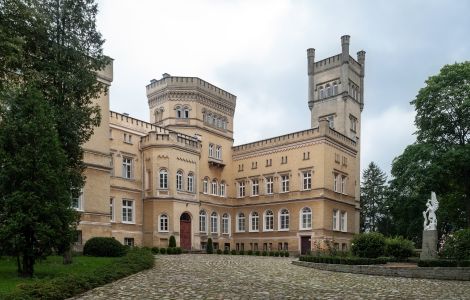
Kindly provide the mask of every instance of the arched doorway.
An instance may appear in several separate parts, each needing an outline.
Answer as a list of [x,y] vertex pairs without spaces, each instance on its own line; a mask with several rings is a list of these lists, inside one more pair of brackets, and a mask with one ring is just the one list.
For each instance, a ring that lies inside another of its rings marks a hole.
[[191,250],[191,218],[189,214],[185,212],[181,215],[180,220],[180,244],[181,248],[188,250]]

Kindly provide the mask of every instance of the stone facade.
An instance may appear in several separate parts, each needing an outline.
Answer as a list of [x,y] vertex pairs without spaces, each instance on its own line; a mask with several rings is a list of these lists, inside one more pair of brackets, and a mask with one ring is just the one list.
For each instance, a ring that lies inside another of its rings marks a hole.
[[[111,236],[126,244],[166,247],[170,236],[175,235],[178,245],[188,249],[202,249],[211,237],[216,247],[244,250],[287,250],[295,252],[310,250],[314,241],[330,240],[338,248],[347,248],[353,234],[359,231],[359,201],[360,115],[363,105],[364,52],[359,52],[357,61],[348,55],[349,36],[342,37],[343,54],[314,63],[314,49],[308,49],[309,81],[309,104],[312,114],[312,128],[302,131],[233,147],[233,128],[236,96],[196,77],[177,77],[166,74],[159,80],[154,80],[146,87],[150,116],[150,123],[109,110],[109,95],[104,95],[96,102],[101,106],[103,119],[92,138],[84,147],[87,179],[83,195],[76,206],[83,216],[79,226],[82,244],[92,236]],[[99,74],[99,79],[110,86],[112,79],[112,65]]]

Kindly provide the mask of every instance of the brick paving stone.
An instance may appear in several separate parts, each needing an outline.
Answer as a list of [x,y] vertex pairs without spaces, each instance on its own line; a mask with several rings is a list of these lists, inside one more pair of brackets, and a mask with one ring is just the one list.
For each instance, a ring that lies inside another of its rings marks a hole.
[[102,287],[97,288],[73,299],[216,299],[362,299],[470,299],[470,282],[401,278],[330,272],[297,266],[291,264],[292,258],[194,254],[190,255],[157,255],[154,268],[128,277]]

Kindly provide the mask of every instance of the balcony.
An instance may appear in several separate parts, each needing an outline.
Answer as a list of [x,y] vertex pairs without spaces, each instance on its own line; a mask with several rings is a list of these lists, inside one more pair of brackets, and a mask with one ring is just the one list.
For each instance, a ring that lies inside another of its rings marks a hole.
[[209,156],[208,161],[210,167],[223,168],[225,167],[225,163],[222,160],[211,157],[210,158]]

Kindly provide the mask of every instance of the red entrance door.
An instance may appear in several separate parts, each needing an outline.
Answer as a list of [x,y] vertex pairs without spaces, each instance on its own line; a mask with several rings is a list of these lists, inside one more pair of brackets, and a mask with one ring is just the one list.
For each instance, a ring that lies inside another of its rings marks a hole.
[[188,213],[183,213],[180,218],[180,244],[181,248],[188,250],[191,250],[191,219]]
[[309,236],[301,236],[301,253],[302,255],[307,254],[308,251],[311,250],[311,237]]

